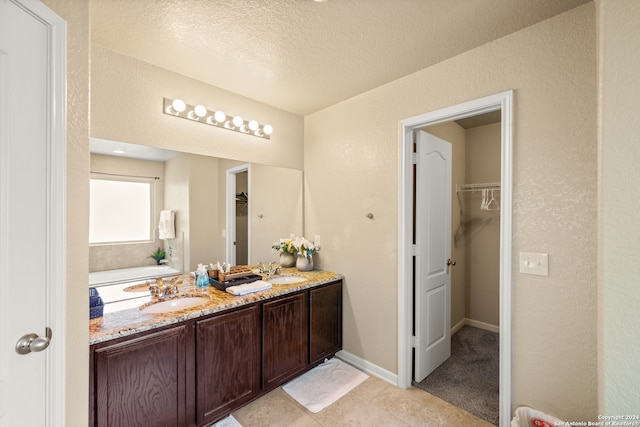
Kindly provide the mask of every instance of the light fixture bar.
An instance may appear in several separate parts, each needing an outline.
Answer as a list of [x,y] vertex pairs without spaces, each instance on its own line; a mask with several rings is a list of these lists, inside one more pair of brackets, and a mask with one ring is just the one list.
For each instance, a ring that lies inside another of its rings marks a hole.
[[182,99],[173,99],[163,98],[163,111],[165,114],[217,127],[235,131],[265,139],[270,139],[273,129],[271,125],[267,124],[262,125],[254,120],[246,120],[239,116],[230,116],[221,111],[211,111],[202,105],[192,105],[186,104]]

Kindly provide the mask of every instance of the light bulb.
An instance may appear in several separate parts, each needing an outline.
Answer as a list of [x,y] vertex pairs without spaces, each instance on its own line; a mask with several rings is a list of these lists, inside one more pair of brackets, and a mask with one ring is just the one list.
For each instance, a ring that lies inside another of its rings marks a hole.
[[257,121],[253,120],[251,120],[248,125],[248,126],[251,131],[254,131],[258,129],[259,125]]
[[207,109],[202,105],[196,105],[194,108],[194,112],[199,118],[204,117],[207,113]]
[[174,99],[172,103],[172,107],[175,111],[179,113],[184,111],[186,109],[186,105],[184,101],[180,99]]
[[224,112],[220,111],[216,111],[214,115],[214,118],[216,122],[220,123],[224,122],[226,118],[226,114]]
[[271,135],[273,131],[272,125],[266,124],[263,126],[263,130],[266,135]]
[[232,122],[235,127],[240,127],[244,122],[244,121],[241,116],[234,116]]

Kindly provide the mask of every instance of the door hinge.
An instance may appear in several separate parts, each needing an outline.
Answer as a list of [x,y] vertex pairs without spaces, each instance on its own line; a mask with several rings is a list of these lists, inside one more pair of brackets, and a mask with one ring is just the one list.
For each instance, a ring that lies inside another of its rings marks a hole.
[[410,341],[411,346],[412,348],[416,348],[416,338],[415,336],[411,336]]
[[411,246],[411,255],[413,256],[417,256],[418,254],[418,246],[414,244],[412,245]]
[[417,153],[413,152],[415,153],[411,153],[411,160],[412,164],[416,165],[418,162],[418,158]]

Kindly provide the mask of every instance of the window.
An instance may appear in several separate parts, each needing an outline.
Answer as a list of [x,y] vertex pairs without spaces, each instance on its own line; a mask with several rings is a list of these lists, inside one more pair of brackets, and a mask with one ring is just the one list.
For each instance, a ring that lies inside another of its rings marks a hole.
[[90,180],[90,227],[89,240],[90,244],[123,243],[152,241],[153,188],[153,180],[148,178],[118,177],[93,174]]

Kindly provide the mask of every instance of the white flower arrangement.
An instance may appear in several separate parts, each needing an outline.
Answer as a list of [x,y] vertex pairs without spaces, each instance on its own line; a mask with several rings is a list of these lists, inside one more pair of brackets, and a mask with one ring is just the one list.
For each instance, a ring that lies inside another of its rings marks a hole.
[[303,237],[295,237],[292,244],[296,251],[299,255],[303,255],[307,258],[313,255],[318,253],[320,250],[320,244],[317,242],[311,242]]
[[282,238],[274,242],[271,249],[275,250],[280,253],[291,253],[295,255],[297,251],[297,250],[293,245],[293,239],[282,239]]

